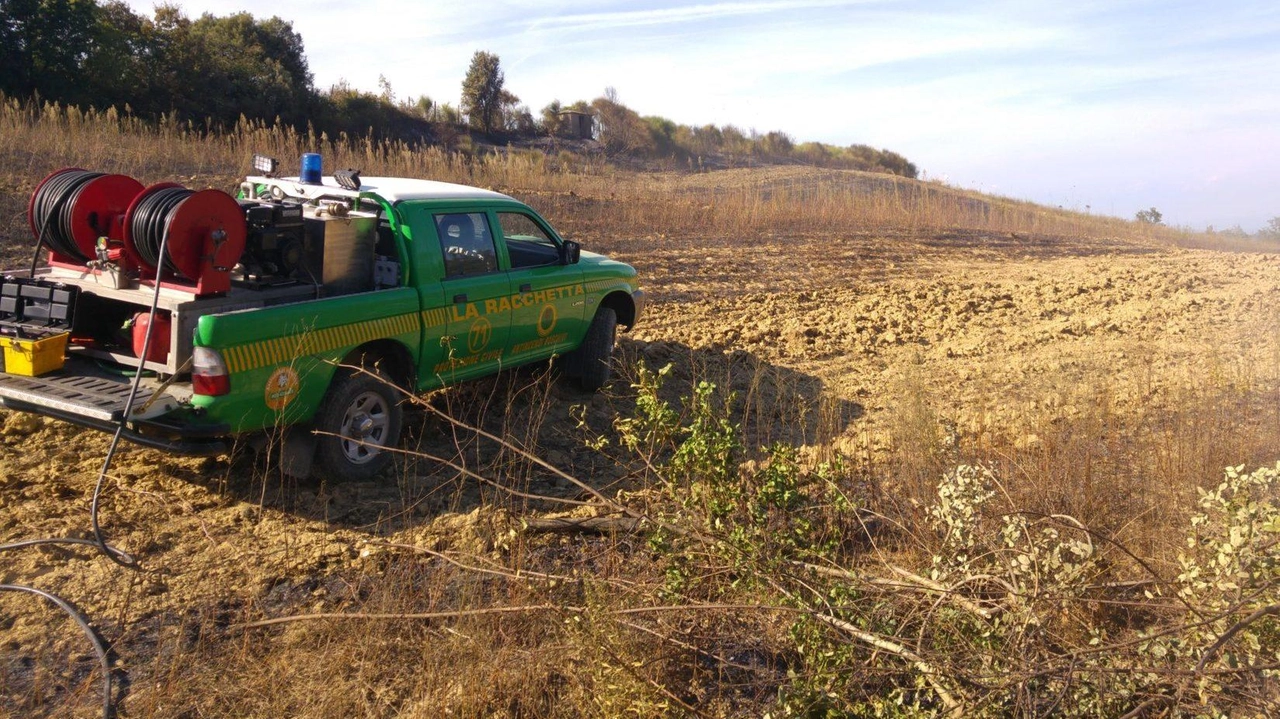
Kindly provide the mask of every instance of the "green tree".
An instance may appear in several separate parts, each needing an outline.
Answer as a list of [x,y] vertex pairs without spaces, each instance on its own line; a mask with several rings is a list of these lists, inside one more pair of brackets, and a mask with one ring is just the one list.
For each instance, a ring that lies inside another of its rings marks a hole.
[[554,99],[540,111],[541,121],[543,130],[548,135],[555,136],[561,133],[561,120],[560,113],[563,109],[559,100]]
[[676,140],[677,124],[668,118],[657,116],[647,116],[642,119],[647,125],[657,152],[664,156],[674,156],[678,154],[679,148]]
[[481,130],[487,135],[501,123],[504,100],[516,98],[508,93],[504,94],[504,75],[497,55],[483,51],[476,51],[472,59],[462,87],[461,111],[466,115],[471,126]]
[[133,76],[118,102],[128,102],[148,116],[173,111],[198,122],[208,120],[226,125],[234,124],[242,116],[269,121],[277,118],[299,126],[312,118],[316,98],[301,36],[294,31],[291,23],[276,17],[259,21],[247,12],[219,18],[207,13],[193,22],[175,5],[159,5],[152,20],[133,19],[123,8],[109,14],[115,36],[111,48],[130,48],[134,59]]
[[511,95],[512,102],[504,104],[504,126],[507,131],[523,136],[532,136],[538,132],[537,122],[528,107],[519,103],[518,99]]
[[735,162],[741,162],[749,157],[753,148],[753,144],[749,137],[734,125],[725,125],[720,130],[720,135],[722,139],[721,149]]
[[917,167],[903,156],[899,154],[886,149],[878,151],[877,165],[885,171],[894,174],[909,178],[914,179],[918,176],[918,171]]
[[98,9],[94,0],[0,0],[0,91],[23,98],[37,92],[49,99],[67,102],[83,102],[91,94],[82,79],[82,72],[92,49]]
[[790,155],[794,147],[794,143],[791,137],[785,133],[780,131],[771,131],[762,137],[759,142],[760,148],[763,154],[775,157],[785,157]]
[[621,103],[614,88],[606,88],[605,96],[595,99],[590,106],[597,115],[600,127],[599,139],[607,154],[620,154],[643,155],[652,153],[656,146],[648,124],[635,112]]
[[145,61],[153,52],[154,34],[148,32],[148,20],[137,14],[122,0],[112,0],[99,6],[90,54],[84,65],[81,79],[90,96],[88,102],[98,107],[127,105],[150,115],[153,92],[153,84]]
[[724,144],[724,138],[721,129],[713,124],[708,124],[701,127],[693,128],[691,132],[691,151],[698,155],[705,156],[719,152]]
[[1148,209],[1139,211],[1134,215],[1137,222],[1145,224],[1158,225],[1162,223],[1162,214],[1155,206]]
[[232,124],[241,114],[268,120],[278,117],[290,122],[299,122],[305,119],[305,109],[312,81],[301,36],[294,31],[291,23],[276,17],[259,21],[246,12],[223,17],[206,14],[190,25],[191,50],[197,52],[195,65],[187,69],[197,72],[204,82],[194,84],[200,95],[191,99],[196,118],[209,117]]
[[794,148],[794,155],[802,161],[808,164],[816,166],[822,166],[828,164],[832,159],[833,154],[831,148],[819,142],[806,142],[799,145]]

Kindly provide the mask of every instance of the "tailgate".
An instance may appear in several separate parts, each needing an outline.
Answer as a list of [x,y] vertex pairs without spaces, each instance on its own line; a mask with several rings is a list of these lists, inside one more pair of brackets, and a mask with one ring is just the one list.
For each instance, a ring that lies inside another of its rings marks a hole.
[[[103,422],[119,422],[124,416],[124,411],[134,378],[104,370],[91,360],[69,358],[62,369],[39,377],[34,377],[0,373],[0,399],[6,406],[36,407]],[[161,385],[156,379],[144,379],[139,389],[130,421],[149,419],[165,414],[177,408],[190,392],[188,384],[170,386],[151,402],[152,396]]]

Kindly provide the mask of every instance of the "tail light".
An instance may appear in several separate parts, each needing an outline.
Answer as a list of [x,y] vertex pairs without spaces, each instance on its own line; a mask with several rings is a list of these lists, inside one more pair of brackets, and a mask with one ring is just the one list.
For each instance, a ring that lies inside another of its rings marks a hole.
[[221,396],[230,393],[230,380],[226,365],[220,354],[211,348],[196,346],[193,352],[193,370],[192,374],[193,390],[195,394],[210,396]]

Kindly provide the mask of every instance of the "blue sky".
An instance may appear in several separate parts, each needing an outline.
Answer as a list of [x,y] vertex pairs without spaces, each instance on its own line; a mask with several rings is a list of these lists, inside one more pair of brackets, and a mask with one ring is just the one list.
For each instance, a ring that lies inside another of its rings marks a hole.
[[[318,88],[344,79],[359,88],[375,91],[379,74],[386,75],[399,98],[427,95],[456,105],[470,56],[480,48],[500,55],[509,89],[536,111],[551,100],[591,100],[612,85],[623,102],[642,114],[659,114],[685,124],[730,124],[840,145],[859,143],[900,151],[934,180],[1063,207],[1127,217],[1155,205],[1172,225],[1256,230],[1280,212],[1280,3],[1273,0],[1028,2],[964,0],[744,0],[642,3],[591,0],[447,3],[400,0],[279,0],[268,5],[234,0],[178,0],[189,16],[242,10],[289,19],[302,35]],[[154,1],[128,0],[135,10],[150,15]]]

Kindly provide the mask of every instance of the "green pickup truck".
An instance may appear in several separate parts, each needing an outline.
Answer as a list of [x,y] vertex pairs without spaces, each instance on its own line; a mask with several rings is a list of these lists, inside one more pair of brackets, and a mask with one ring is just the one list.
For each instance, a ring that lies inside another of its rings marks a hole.
[[[179,191],[162,184],[140,191],[90,177],[78,198],[59,189],[82,180],[72,169],[48,178],[32,198],[32,230],[51,251],[47,268],[6,274],[1,282],[0,342],[8,342],[7,363],[32,345],[20,338],[65,333],[66,353],[49,367],[0,373],[0,401],[9,409],[38,413],[109,432],[124,424],[124,437],[140,444],[184,454],[221,454],[234,438],[290,426],[289,471],[335,479],[369,479],[387,466],[402,429],[404,390],[418,393],[554,357],[568,376],[589,391],[606,384],[617,329],[634,327],[645,301],[633,268],[565,241],[529,206],[498,192],[436,181],[343,175],[310,179],[248,176],[235,198]],[[77,213],[92,222],[97,248],[73,224]],[[133,373],[145,373],[139,393],[133,395]]]

